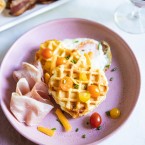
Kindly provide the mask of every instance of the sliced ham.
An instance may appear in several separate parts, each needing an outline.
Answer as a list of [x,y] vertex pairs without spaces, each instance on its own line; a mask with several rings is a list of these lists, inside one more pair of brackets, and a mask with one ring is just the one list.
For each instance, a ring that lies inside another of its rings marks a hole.
[[[26,63],[24,63],[22,64],[23,68],[22,70],[16,71],[14,73],[14,77],[17,82],[16,87],[16,91],[12,93],[11,98],[10,105],[10,109],[19,122],[23,122],[27,125],[31,126],[39,124],[46,115],[50,112],[53,107],[53,106],[49,99],[48,94],[48,89],[47,85],[43,82],[42,81],[42,69],[38,62],[37,65],[37,67],[32,65],[33,64]],[[33,84],[32,82],[33,80]]]
[[35,84],[37,82],[41,81],[43,76],[42,68],[40,62],[38,62],[34,65],[37,65],[35,66],[26,62],[23,62],[22,65],[22,69],[17,71],[14,71],[13,74],[14,79],[16,82],[20,79],[22,78],[26,78],[26,79],[28,82],[30,86],[31,89]]
[[12,112],[19,122],[24,123],[29,126],[31,126],[38,125],[51,110],[53,107],[53,106],[47,103],[43,103],[32,98],[26,95],[24,95],[22,96],[17,93],[12,93],[11,101],[10,106],[10,108]]

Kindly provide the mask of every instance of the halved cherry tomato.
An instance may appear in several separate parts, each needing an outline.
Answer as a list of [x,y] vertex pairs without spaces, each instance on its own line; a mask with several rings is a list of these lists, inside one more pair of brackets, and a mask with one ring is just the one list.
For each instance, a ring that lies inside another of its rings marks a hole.
[[52,57],[52,51],[50,49],[46,48],[42,50],[41,54],[44,59],[47,59]]
[[102,121],[102,119],[100,115],[96,112],[92,114],[90,118],[90,123],[93,128],[97,128],[101,125]]
[[57,57],[56,65],[58,66],[66,63],[67,60],[65,58],[61,57],[59,57],[58,59]]
[[100,94],[98,87],[95,85],[91,85],[87,87],[87,89],[93,98],[97,98]]
[[73,82],[70,77],[66,77],[68,76],[64,77],[65,78],[61,79],[60,83],[60,87],[63,91],[67,91],[71,88],[73,87]]
[[82,92],[80,93],[79,94],[79,99],[80,101],[85,103],[86,102],[90,99],[90,93],[88,92]]

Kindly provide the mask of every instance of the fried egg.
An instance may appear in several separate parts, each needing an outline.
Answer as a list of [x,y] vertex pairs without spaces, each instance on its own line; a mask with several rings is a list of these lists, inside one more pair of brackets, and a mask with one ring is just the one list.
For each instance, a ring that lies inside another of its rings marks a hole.
[[64,48],[71,49],[76,49],[80,51],[78,52],[82,55],[84,55],[84,53],[92,52],[92,54],[93,54],[91,58],[92,60],[92,68],[95,69],[107,70],[110,67],[112,58],[110,47],[107,42],[103,41],[100,42],[93,39],[87,38],[78,38],[74,39],[66,39],[62,41],[62,44]]

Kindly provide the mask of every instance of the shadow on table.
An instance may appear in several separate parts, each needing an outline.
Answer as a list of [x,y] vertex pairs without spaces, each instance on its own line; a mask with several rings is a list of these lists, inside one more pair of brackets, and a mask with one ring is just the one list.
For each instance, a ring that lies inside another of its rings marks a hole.
[[8,121],[3,112],[2,111],[1,106],[0,109],[0,145],[35,145],[35,144],[31,142],[18,133],[11,125]]

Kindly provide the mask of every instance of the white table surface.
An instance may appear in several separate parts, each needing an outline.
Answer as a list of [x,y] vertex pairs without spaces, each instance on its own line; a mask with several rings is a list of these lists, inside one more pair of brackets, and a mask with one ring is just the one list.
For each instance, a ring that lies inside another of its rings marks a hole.
[[[145,145],[145,34],[141,34],[135,35],[126,33],[121,30],[115,25],[113,15],[116,8],[122,4],[129,1],[125,0],[108,0],[110,1],[104,0],[72,0],[72,1],[59,7],[40,15],[35,17],[20,24],[10,29],[0,32],[0,63],[1,63],[5,55],[11,46],[19,37],[32,28],[40,24],[54,19],[61,18],[66,18],[73,17],[89,19],[103,24],[113,30],[121,36],[128,44],[131,48],[137,58],[140,69],[141,75],[141,89],[139,99],[135,108],[132,114],[125,124],[114,134],[107,139],[100,143],[100,145],[124,145],[122,144],[129,145]],[[1,116],[0,117],[0,126],[5,125],[7,126],[5,128],[12,132],[15,132],[15,137],[11,136],[7,136],[5,132],[1,137],[1,132],[7,130],[0,130],[0,136],[1,144],[10,145],[19,144],[21,143],[15,140],[19,140],[20,136],[13,128],[8,122],[0,109]],[[21,137],[23,142],[27,144],[34,144],[24,139],[26,138]]]

